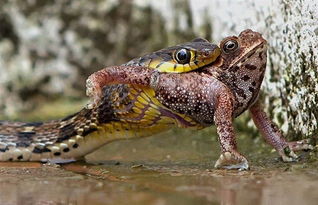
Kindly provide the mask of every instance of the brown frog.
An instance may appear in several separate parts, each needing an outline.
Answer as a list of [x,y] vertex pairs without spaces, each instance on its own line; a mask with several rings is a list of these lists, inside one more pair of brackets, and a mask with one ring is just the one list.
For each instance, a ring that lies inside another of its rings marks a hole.
[[249,168],[248,162],[245,157],[238,152],[233,124],[233,119],[248,109],[255,124],[267,142],[274,147],[285,162],[295,161],[298,158],[294,151],[313,149],[308,140],[289,142],[282,136],[281,132],[275,124],[269,119],[258,101],[258,97],[261,85],[265,74],[267,53],[267,42],[260,34],[251,30],[245,30],[238,36],[226,37],[220,44],[221,54],[216,61],[211,64],[198,69],[191,72],[178,74],[172,73],[162,73],[143,67],[129,67],[118,66],[106,68],[91,75],[88,80],[90,87],[89,95],[95,98],[97,91],[90,88],[95,87],[101,88],[106,85],[115,83],[126,84],[132,84],[142,86],[150,86],[155,92],[155,96],[159,101],[164,106],[174,113],[182,114],[192,119],[196,124],[189,124],[182,120],[176,120],[179,125],[185,127],[195,127],[200,128],[209,126],[213,124],[217,125],[217,131],[221,147],[221,154],[215,165],[216,168],[223,168],[244,170]]

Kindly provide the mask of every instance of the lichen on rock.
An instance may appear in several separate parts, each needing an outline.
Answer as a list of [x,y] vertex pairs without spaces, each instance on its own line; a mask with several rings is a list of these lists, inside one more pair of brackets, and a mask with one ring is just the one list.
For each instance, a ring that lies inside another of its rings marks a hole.
[[[289,131],[290,136],[294,135],[295,138],[303,136],[310,136],[318,133],[318,106],[317,108],[318,97],[318,35],[317,31],[318,27],[317,23],[318,21],[318,2],[307,0],[303,1],[289,0],[284,0],[277,7],[281,12],[282,15],[272,15],[267,21],[267,25],[271,27],[271,46],[269,52],[269,58],[272,74],[269,79],[275,81],[280,94],[279,103],[278,104],[285,108],[286,114],[280,122],[284,125],[285,131]],[[271,107],[273,113],[279,113],[276,107]],[[273,74],[281,77],[279,79],[275,78]]]

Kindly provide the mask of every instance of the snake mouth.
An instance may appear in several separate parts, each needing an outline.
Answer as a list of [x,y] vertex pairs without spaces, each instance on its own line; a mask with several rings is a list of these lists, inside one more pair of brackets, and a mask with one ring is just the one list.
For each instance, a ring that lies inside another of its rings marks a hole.
[[[223,63],[223,59],[220,54],[219,56],[216,56],[213,60],[209,59],[205,59],[205,60],[202,59],[203,62],[204,60],[205,65],[201,66],[198,68],[194,70],[192,70],[188,72],[187,73],[190,73],[201,72],[205,70],[207,70],[213,67],[221,67],[221,66]],[[182,74],[180,75],[185,74],[187,74],[185,73],[181,73],[178,75]]]
[[219,47],[215,47],[213,50],[209,49],[206,49],[202,51],[202,59],[212,59],[214,61],[216,58],[217,60],[217,57],[221,55],[221,49]]
[[202,68],[200,67],[204,67],[208,65],[209,65],[214,62],[217,61],[217,60],[221,54],[221,49],[217,48],[213,49],[215,50],[207,50],[201,53],[204,53],[200,56],[198,56],[199,61],[203,62],[198,69]]

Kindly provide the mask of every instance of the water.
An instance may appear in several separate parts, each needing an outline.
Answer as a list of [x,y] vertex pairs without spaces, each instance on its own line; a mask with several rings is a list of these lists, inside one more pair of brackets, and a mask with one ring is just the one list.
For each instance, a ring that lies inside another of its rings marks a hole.
[[310,155],[302,152],[302,161],[295,163],[284,163],[279,160],[276,153],[271,151],[268,146],[257,140],[240,133],[239,147],[241,152],[250,160],[251,170],[242,172],[213,169],[213,164],[219,156],[218,144],[212,135],[214,129],[209,129],[198,132],[180,131],[171,131],[164,135],[141,139],[114,142],[109,144],[87,157],[88,163],[83,162],[61,165],[43,165],[39,163],[0,163],[0,185],[1,189],[0,198],[1,204],[99,204],[156,204],[160,205],[171,204],[217,204],[238,205],[259,204],[264,205],[271,204],[316,204],[318,197],[318,184],[317,163],[313,162],[309,163]]

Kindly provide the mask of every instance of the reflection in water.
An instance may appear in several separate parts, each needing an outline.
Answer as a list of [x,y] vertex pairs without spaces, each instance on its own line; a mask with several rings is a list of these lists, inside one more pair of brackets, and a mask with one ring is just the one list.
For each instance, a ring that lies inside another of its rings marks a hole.
[[219,191],[219,193],[221,205],[235,205],[236,203],[237,190],[232,186],[238,182],[238,180],[237,178],[233,178],[229,177],[231,178],[222,178],[221,183],[221,187]]
[[316,174],[309,174],[287,171],[283,169],[271,168],[266,170],[257,168],[257,170],[243,172],[206,169],[194,164],[190,165],[176,162],[168,162],[160,165],[156,165],[144,163],[143,166],[132,166],[126,163],[119,165],[113,163],[102,165],[93,165],[76,163],[65,165],[60,167],[25,163],[25,168],[14,166],[10,168],[9,163],[0,169],[0,198],[1,204],[75,204],[80,205],[93,204],[189,204],[253,205],[257,204],[261,205],[284,204],[294,205],[303,204],[315,205],[317,201],[318,179],[317,174],[311,169],[306,169],[307,173],[311,172]]

